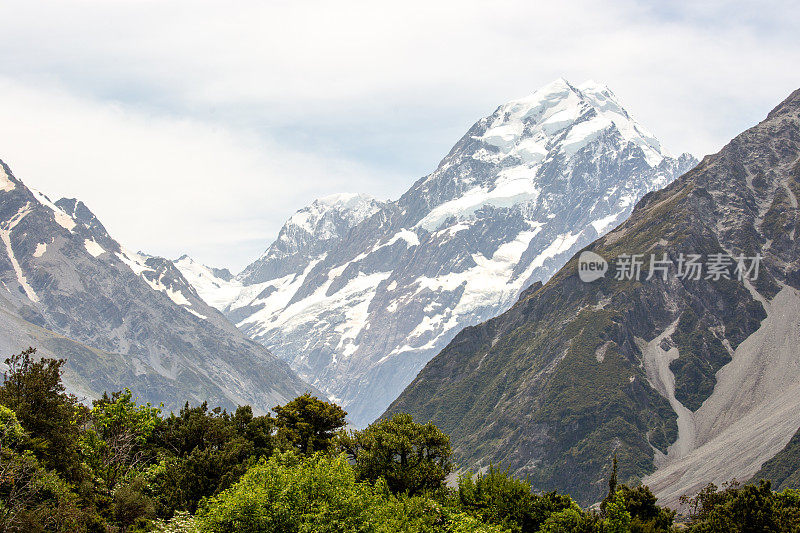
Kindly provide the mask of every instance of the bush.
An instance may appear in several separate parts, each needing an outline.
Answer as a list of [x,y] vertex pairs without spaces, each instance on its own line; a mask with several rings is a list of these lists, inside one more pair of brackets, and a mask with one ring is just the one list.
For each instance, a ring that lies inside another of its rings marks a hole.
[[276,413],[275,424],[278,429],[277,434],[278,442],[285,448],[292,448],[307,455],[320,451],[327,451],[332,445],[332,441],[337,431],[346,425],[346,412],[335,404],[323,401],[307,393],[295,399],[283,406],[278,406],[273,409]]
[[352,460],[359,479],[373,483],[381,478],[385,479],[391,492],[397,494],[417,495],[427,491],[434,491],[444,486],[445,479],[452,469],[451,457],[452,453],[448,436],[431,423],[423,425],[414,422],[410,414],[398,414],[389,419],[384,419],[372,424],[364,430],[340,435],[339,444]]
[[376,497],[369,485],[356,482],[355,475],[344,456],[332,457],[316,455],[305,461],[295,454],[278,452],[268,460],[263,460],[247,472],[236,485],[210,500],[197,516],[201,531],[243,533],[291,531],[351,531],[374,518],[370,510],[376,504]]
[[486,522],[499,525],[513,532],[536,532],[550,516],[570,509],[581,511],[570,497],[552,492],[534,495],[528,482],[513,478],[508,471],[501,471],[490,465],[486,474],[475,476],[468,474],[460,477],[458,493],[461,507]]
[[384,480],[374,484],[359,482],[345,455],[335,457],[319,454],[308,457],[278,452],[268,460],[263,460],[248,471],[234,487],[207,501],[195,518],[200,532],[261,533],[294,531],[323,532],[376,532],[386,533],[427,531],[434,532],[493,533],[501,531],[457,510],[447,508],[432,499],[421,497],[392,496]]

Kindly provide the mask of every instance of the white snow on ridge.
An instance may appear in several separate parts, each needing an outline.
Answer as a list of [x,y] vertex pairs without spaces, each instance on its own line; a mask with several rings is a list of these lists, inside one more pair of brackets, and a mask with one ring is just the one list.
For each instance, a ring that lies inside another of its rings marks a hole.
[[191,302],[180,292],[168,287],[162,283],[163,277],[161,275],[158,279],[152,280],[144,276],[140,276],[153,290],[165,293],[174,303],[180,306],[191,306]]
[[512,101],[498,108],[483,134],[474,138],[499,149],[499,154],[482,148],[472,154],[473,158],[492,163],[510,162],[492,183],[473,187],[459,197],[434,207],[416,226],[435,232],[450,216],[463,221],[485,206],[509,207],[523,203],[535,203],[540,193],[537,176],[543,161],[552,153],[562,153],[568,158],[606,133],[620,136],[624,142],[633,143],[641,149],[648,164],[653,168],[665,159],[659,142],[627,114],[607,87],[591,82],[574,87],[561,78],[524,98]]
[[595,229],[599,236],[601,234],[612,224],[616,221],[618,217],[624,213],[624,211],[620,212],[614,213],[605,217],[596,220],[591,222],[591,226]]
[[408,246],[419,246],[420,243],[418,235],[412,231],[403,229],[399,232],[390,239],[384,246],[389,246],[400,240],[404,240]]
[[474,188],[457,198],[439,205],[429,212],[423,219],[418,222],[416,226],[432,232],[439,229],[443,223],[452,217],[462,220],[472,215],[484,206],[501,207],[509,208],[522,203],[533,203],[538,199],[540,192],[534,182],[535,174],[527,169],[511,168],[501,173],[494,187],[490,189],[479,187]]
[[386,272],[368,275],[361,273],[343,288],[332,296],[339,301],[346,299],[354,303],[345,309],[345,320],[333,329],[340,334],[340,341],[337,348],[344,357],[348,357],[357,351],[358,347],[355,342],[359,334],[366,326],[369,306],[376,293],[376,287],[392,273]]
[[207,319],[207,316],[205,316],[195,311],[189,307],[184,307],[184,309],[188,311],[190,313],[201,319]]
[[184,296],[182,292],[174,290],[170,288],[166,288],[165,291],[168,296],[172,301],[178,305],[183,306],[191,306],[191,302]]
[[121,253],[114,254],[133,271],[136,275],[140,275],[145,271],[152,271],[154,270],[145,264],[145,257],[140,254],[133,252],[131,252],[123,248]]
[[327,196],[316,200],[290,217],[285,226],[295,226],[310,234],[314,234],[321,238],[332,235],[332,230],[324,224],[319,227],[329,213],[335,211],[352,226],[367,218],[379,210],[382,203],[370,195],[350,193],[341,193]]
[[443,337],[448,337],[463,327],[466,317],[473,316],[477,309],[492,309],[512,302],[534,270],[542,265],[547,259],[569,251],[576,243],[581,234],[565,234],[558,237],[535,258],[524,272],[514,278],[513,273],[533,238],[537,236],[544,226],[541,222],[530,222],[531,229],[519,233],[515,239],[501,245],[490,259],[476,253],[472,256],[477,265],[467,271],[431,278],[421,277],[416,280],[416,295],[426,290],[435,293],[442,291],[452,292],[463,286],[463,294],[456,305],[439,313],[424,316],[422,320],[408,336],[408,343],[393,350],[380,360],[384,361],[407,352],[432,350],[437,347]]
[[76,225],[76,221],[63,210],[50,201],[48,197],[39,191],[29,187],[29,189],[39,203],[53,211],[55,221],[64,228],[71,232]]
[[47,248],[47,244],[45,243],[38,243],[36,248],[33,254],[33,257],[41,257],[45,253]]
[[[299,303],[295,303],[289,307],[289,303],[296,292],[302,285],[305,279],[314,267],[326,257],[324,255],[308,263],[309,264],[301,274],[292,274],[266,282],[248,286],[244,288],[238,298],[230,304],[230,309],[234,310],[240,307],[250,305],[260,305],[264,307],[250,317],[237,324],[238,328],[248,324],[272,324],[272,318]],[[275,288],[265,299],[256,297],[269,288]],[[331,271],[329,281],[325,286],[329,286],[333,273]]]
[[[616,129],[624,140],[635,144],[641,148],[649,165],[654,167],[660,164],[666,154],[656,138],[629,116],[606,86],[589,81],[575,87],[560,78],[526,97],[512,101],[500,107],[494,116],[494,120],[479,139],[486,143],[496,147],[507,156],[515,156],[530,164],[536,164],[552,149],[559,149],[569,156],[575,153],[607,130]],[[565,139],[559,141],[559,136],[568,129]]]

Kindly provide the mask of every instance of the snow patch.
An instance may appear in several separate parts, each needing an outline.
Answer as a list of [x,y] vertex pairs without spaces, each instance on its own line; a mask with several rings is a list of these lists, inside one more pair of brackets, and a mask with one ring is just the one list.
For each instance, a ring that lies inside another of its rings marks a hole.
[[178,305],[183,306],[190,306],[191,302],[184,296],[182,292],[174,290],[170,288],[166,288],[165,291],[168,296],[172,301]]
[[414,246],[418,246],[420,242],[417,234],[410,230],[404,229],[399,232],[390,239],[385,245],[389,246],[400,240],[404,240],[410,247]]
[[93,239],[84,239],[84,245],[89,254],[96,258],[106,252],[104,248]]
[[452,217],[461,220],[472,215],[486,205],[498,208],[504,207],[509,208],[522,203],[535,203],[541,193],[535,184],[535,174],[528,169],[510,168],[502,171],[493,187],[477,187],[470,190],[458,198],[441,204],[429,212],[423,219],[418,222],[416,226],[432,232],[440,228],[442,224]]
[[207,319],[207,316],[205,316],[199,313],[188,307],[183,308],[188,311],[190,313],[201,319]]
[[13,190],[16,186],[10,179],[10,178],[6,172],[4,167],[0,166],[0,190],[6,192]]
[[26,203],[11,219],[0,227],[0,237],[5,245],[7,254],[14,270],[18,281],[28,298],[33,302],[38,302],[39,298],[31,286],[29,285],[20,265],[15,256],[10,239],[11,233],[16,225],[30,212],[31,208],[30,203]]
[[45,243],[38,243],[36,248],[33,254],[33,257],[39,258],[40,257],[45,253],[47,248],[47,244]]
[[621,211],[596,220],[590,223],[594,228],[599,235],[604,233],[603,232],[625,211]]

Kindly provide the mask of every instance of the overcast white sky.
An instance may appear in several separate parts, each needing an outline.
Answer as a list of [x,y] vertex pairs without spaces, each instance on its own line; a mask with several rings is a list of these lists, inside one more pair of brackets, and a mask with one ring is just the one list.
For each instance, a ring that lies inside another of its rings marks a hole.
[[729,138],[756,122],[800,84],[800,7],[797,2],[647,2],[415,1],[276,1],[56,0],[49,2],[3,0],[0,4],[0,155],[20,179],[53,197],[77,197],[85,202],[126,247],[174,258],[186,252],[209,264],[240,269],[266,249],[285,219],[314,198],[336,192],[366,192],[382,198],[395,198],[419,177],[430,172],[472,123],[508,100],[525,95],[559,76],[577,84],[589,79],[608,84],[631,114],[675,153],[689,151],[699,156],[719,149]]

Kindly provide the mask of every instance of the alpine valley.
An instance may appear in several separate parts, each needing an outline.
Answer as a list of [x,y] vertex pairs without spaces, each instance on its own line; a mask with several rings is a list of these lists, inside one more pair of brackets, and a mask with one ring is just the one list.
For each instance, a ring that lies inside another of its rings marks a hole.
[[[128,386],[138,398],[176,411],[187,401],[233,410],[247,404],[261,414],[306,392],[339,403],[356,429],[398,413],[410,413],[418,423],[432,422],[451,437],[455,462],[462,471],[483,472],[492,464],[530,481],[534,489],[567,492],[583,506],[601,501],[615,475],[626,485],[647,484],[665,505],[677,508],[681,495],[698,493],[707,483],[766,476],[778,487],[796,487],[800,476],[800,250],[797,237],[800,188],[800,89],[792,94],[761,122],[700,163],[689,154],[673,157],[624,109],[609,88],[591,81],[575,86],[561,78],[526,97],[503,104],[468,130],[432,173],[416,181],[398,200],[383,201],[364,194],[339,194],[318,199],[291,216],[263,254],[238,274],[201,264],[187,255],[173,261],[129,250],[113,239],[88,207],[76,199],[52,200],[22,183],[2,161],[0,169],[0,353],[13,354],[33,345],[40,356],[66,359],[64,378],[68,390],[86,401]],[[760,257],[759,269],[751,278],[736,276],[736,262],[722,275],[679,276],[686,257]],[[609,271],[590,281],[579,275],[580,256],[610,261]],[[621,257],[644,259],[636,280],[614,276]],[[303,396],[298,404],[323,402]],[[214,410],[212,418],[235,420]],[[611,456],[619,460],[612,476]]]
[[474,124],[431,174],[418,180],[399,200],[385,202],[363,195],[343,194],[317,200],[290,218],[265,253],[236,276],[204,267],[186,256],[174,263],[205,301],[219,309],[245,333],[288,362],[300,376],[343,405],[355,426],[364,426],[377,418],[414,378],[423,366],[462,330],[506,311],[530,284],[547,280],[576,252],[627,218],[636,202],[648,192],[664,187],[697,163],[689,154],[670,158],[653,135],[632,119],[607,87],[590,82],[575,87],[562,78],[526,97],[503,105]]
[[[611,454],[618,454],[620,482],[645,482],[660,498],[659,503],[675,506],[682,494],[692,494],[709,482],[744,481],[755,475],[772,478],[775,487],[796,486],[799,448],[795,434],[800,426],[800,251],[797,234],[800,187],[800,89],[773,110],[764,121],[741,134],[669,186],[642,197],[628,220],[584,249],[611,260],[642,253],[642,275],[636,281],[607,275],[587,284],[578,275],[579,257],[574,257],[545,284],[534,283],[511,309],[494,319],[464,330],[420,372],[387,413],[408,412],[421,420],[431,420],[452,435],[455,452],[465,469],[501,463],[539,488],[566,490],[584,504],[599,501],[605,492]],[[677,276],[681,255],[762,257],[757,277],[719,276]]]

